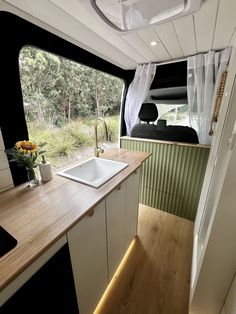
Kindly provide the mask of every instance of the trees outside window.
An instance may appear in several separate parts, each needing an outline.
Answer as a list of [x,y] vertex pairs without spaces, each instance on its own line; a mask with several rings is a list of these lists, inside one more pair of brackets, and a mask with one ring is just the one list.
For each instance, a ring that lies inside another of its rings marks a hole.
[[123,89],[123,81],[118,78],[75,62],[65,58],[46,52],[34,47],[27,46],[22,49],[19,58],[21,83],[26,117],[30,138],[37,141],[46,141],[48,144],[47,151],[49,156],[57,167],[61,165],[62,160],[68,162],[68,158],[80,152],[82,148],[93,145],[92,141],[94,120],[97,116],[104,117],[107,122],[109,130],[109,137],[112,142],[117,142],[119,123],[119,117],[122,93]]

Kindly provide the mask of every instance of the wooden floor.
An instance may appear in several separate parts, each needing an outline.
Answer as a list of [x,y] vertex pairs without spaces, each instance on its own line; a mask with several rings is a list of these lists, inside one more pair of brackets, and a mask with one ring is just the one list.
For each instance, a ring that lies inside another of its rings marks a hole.
[[125,259],[112,280],[95,313],[98,314],[121,314],[188,314],[188,308],[192,247],[192,242],[193,222],[140,204],[139,217],[138,236],[132,244]]

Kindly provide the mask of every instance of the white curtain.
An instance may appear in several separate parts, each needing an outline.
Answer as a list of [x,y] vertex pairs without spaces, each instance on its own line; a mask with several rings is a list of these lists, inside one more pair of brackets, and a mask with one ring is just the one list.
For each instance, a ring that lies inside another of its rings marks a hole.
[[187,88],[189,109],[190,125],[195,128],[198,134],[200,144],[211,144],[211,138],[208,134],[210,127],[211,119],[214,108],[214,105],[216,97],[217,88],[221,78],[222,72],[225,71],[230,58],[231,50],[231,46],[219,52],[211,51],[205,54],[199,54],[188,58],[187,83]]
[[125,109],[125,121],[126,125],[127,135],[130,135],[132,129],[135,124],[139,122],[138,115],[142,104],[147,96],[152,82],[155,75],[156,65],[152,64],[145,64],[141,65],[138,65],[136,69],[134,78],[132,82],[129,87],[126,98]]

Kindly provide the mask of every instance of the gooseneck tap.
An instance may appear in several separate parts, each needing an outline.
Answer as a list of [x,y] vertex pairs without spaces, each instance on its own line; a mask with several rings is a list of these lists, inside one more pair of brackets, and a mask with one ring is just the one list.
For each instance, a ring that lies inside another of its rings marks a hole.
[[96,157],[99,157],[99,153],[103,153],[104,152],[104,148],[103,150],[102,148],[98,146],[98,130],[97,132],[98,123],[101,121],[104,127],[106,139],[107,142],[108,140],[108,133],[107,126],[105,122],[102,118],[98,117],[95,122],[95,142],[94,153]]

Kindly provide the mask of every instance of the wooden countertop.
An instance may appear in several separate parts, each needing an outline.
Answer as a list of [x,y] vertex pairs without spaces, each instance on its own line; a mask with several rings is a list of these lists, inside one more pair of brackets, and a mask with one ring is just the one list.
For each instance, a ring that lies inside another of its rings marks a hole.
[[23,184],[0,194],[0,225],[16,238],[18,242],[17,246],[8,253],[0,258],[0,291],[5,287],[34,261],[74,225],[84,217],[90,209],[100,202],[104,198],[133,172],[140,167],[142,162],[150,156],[149,153],[130,151],[123,149],[114,149],[105,153],[100,157],[128,163],[130,165],[98,189],[93,188],[85,185],[57,175],[52,180],[33,189],[27,188],[27,184]]
[[159,140],[143,138],[139,138],[126,136],[124,136],[120,138],[122,139],[120,140],[125,139],[123,140],[139,141],[150,142],[162,144],[174,145],[181,146],[185,146],[196,147],[210,149],[210,145],[202,144],[197,144],[181,142],[171,141]]

